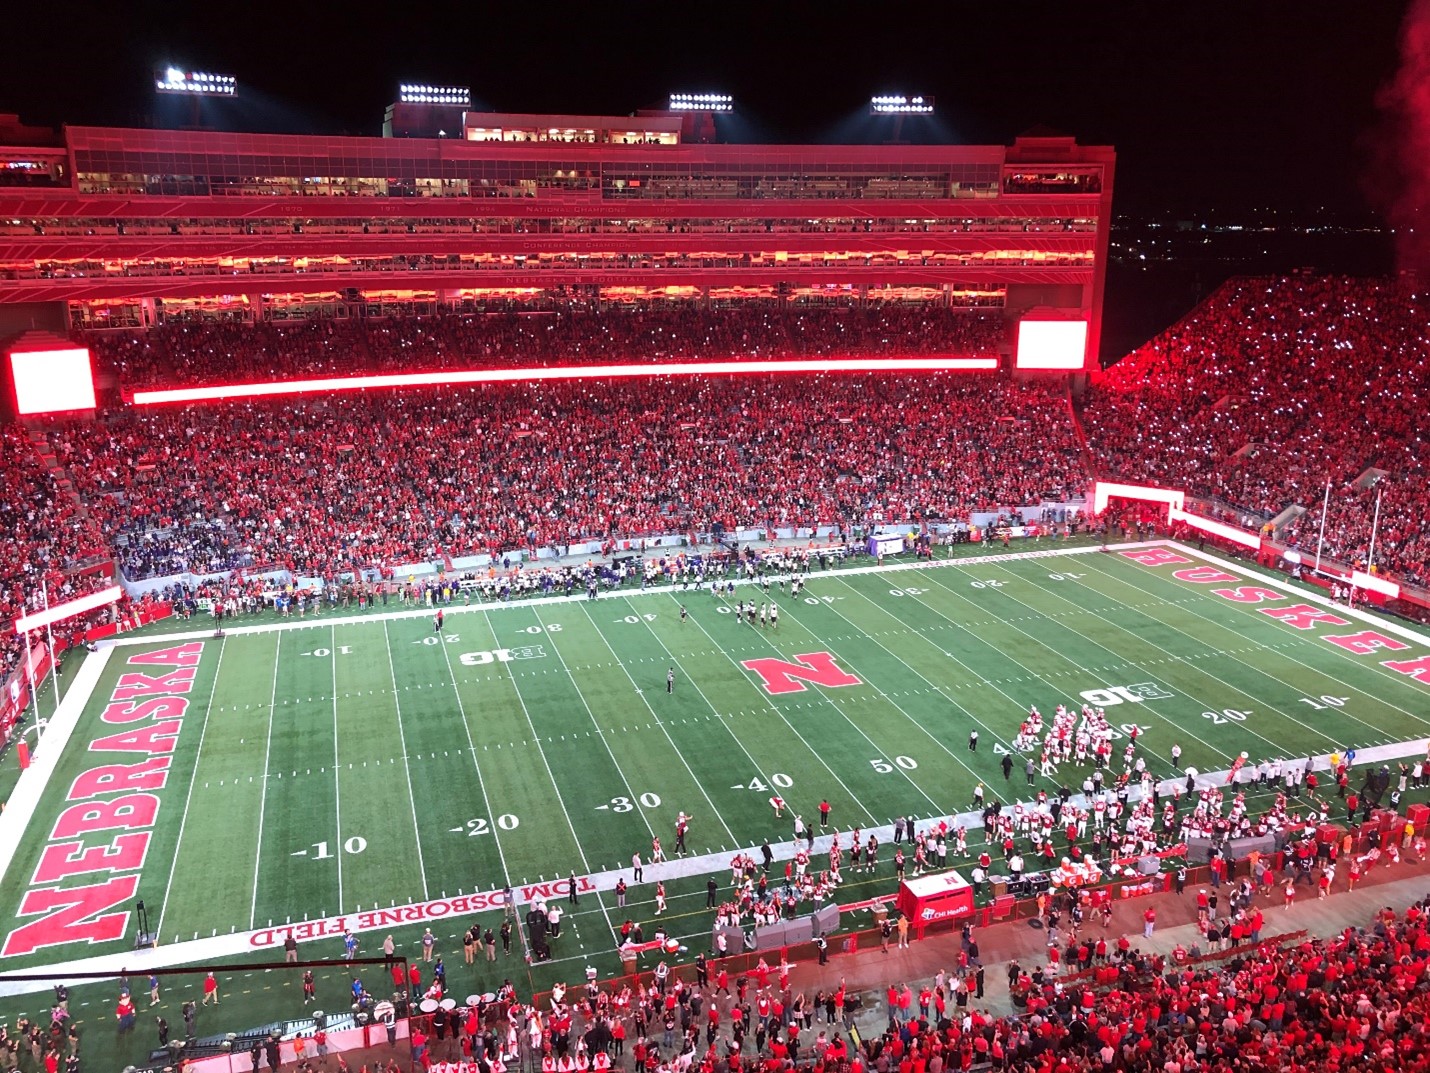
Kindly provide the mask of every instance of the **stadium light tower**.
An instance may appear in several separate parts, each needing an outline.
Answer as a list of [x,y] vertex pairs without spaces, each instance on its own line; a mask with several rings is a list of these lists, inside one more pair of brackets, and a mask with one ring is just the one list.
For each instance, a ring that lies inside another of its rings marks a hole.
[[934,113],[934,98],[930,96],[881,95],[872,97],[870,103],[871,114],[876,115],[929,115]]
[[449,130],[463,131],[464,125],[464,114],[471,110],[471,89],[466,86],[443,85],[416,82],[399,84],[397,98],[385,111],[383,125],[383,137],[446,137]]
[[727,94],[709,93],[670,93],[669,98],[669,111],[707,112],[712,113],[733,113],[733,97]]
[[876,116],[892,115],[894,119],[894,128],[892,144],[899,144],[902,125],[905,116],[931,116],[934,112],[934,98],[930,96],[908,96],[900,94],[874,95],[870,101],[870,114]]
[[469,87],[453,86],[440,86],[418,83],[400,84],[398,104],[431,105],[469,109],[471,105],[471,92]]
[[156,71],[155,89],[158,93],[192,96],[236,97],[236,80],[234,76],[186,70],[170,65]]

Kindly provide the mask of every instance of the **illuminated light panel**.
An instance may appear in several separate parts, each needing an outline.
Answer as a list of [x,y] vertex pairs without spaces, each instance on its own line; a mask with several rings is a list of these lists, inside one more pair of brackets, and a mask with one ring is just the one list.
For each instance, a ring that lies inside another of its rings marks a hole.
[[1222,538],[1252,549],[1259,549],[1261,542],[1259,536],[1241,529],[1187,512],[1173,505],[1169,511],[1169,521],[1181,521],[1194,528]]
[[1099,514],[1105,511],[1109,497],[1125,498],[1164,503],[1176,509],[1183,507],[1185,500],[1185,492],[1149,486],[1133,485],[1114,482],[1095,481],[1093,491],[1093,514]]
[[86,347],[46,351],[17,351],[10,354],[11,373],[18,414],[26,415],[93,409],[97,406],[89,351]]
[[170,66],[159,72],[156,78],[155,87],[158,92],[193,95],[232,96],[236,94],[236,77],[202,72],[187,71]]
[[1024,320],[1019,322],[1015,362],[1015,369],[1048,370],[1081,370],[1086,363],[1088,324],[1085,320]]
[[935,97],[928,96],[881,95],[872,97],[870,103],[871,113],[876,115],[885,114],[933,114]]
[[725,113],[733,111],[733,96],[724,94],[705,93],[701,94],[681,93],[671,93],[669,97],[669,111],[700,111]]
[[441,105],[469,108],[471,97],[469,87],[447,86],[438,86],[423,84],[400,84],[399,89],[399,103]]
[[1400,598],[1400,586],[1396,583],[1375,575],[1356,570],[1351,573],[1351,581],[1354,586],[1365,590],[1379,593],[1393,599]]
[[116,602],[124,595],[124,590],[117,584],[101,590],[58,605],[54,605],[45,610],[16,619],[14,627],[16,633],[21,634],[70,619]]
[[600,365],[540,368],[498,369],[323,378],[204,387],[136,391],[133,396],[135,406],[378,388],[591,379],[601,380],[669,376],[727,375],[773,373],[992,371],[998,368],[997,357],[900,358],[896,359],[819,359],[685,362],[679,363]]

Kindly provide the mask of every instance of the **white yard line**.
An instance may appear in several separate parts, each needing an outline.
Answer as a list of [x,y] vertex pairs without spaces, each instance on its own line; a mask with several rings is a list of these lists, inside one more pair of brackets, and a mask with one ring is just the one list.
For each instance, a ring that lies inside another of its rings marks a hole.
[[227,638],[220,639],[220,649],[208,701],[206,706],[193,766],[174,850],[174,858],[160,906],[159,916],[153,932],[157,936],[163,936],[162,926],[167,909],[183,841],[187,818],[202,758],[202,750],[208,724],[218,686]]
[[[341,769],[338,750],[339,724],[337,669],[338,646],[336,640],[335,625],[330,627],[330,642],[329,647],[332,663],[332,708],[334,733],[333,742],[334,770],[334,822],[338,892],[338,911],[342,912],[344,895],[342,869],[343,852],[342,848],[340,799],[341,795]],[[406,751],[404,747],[404,763]]]
[[[1218,675],[1181,653],[1172,651],[1138,632],[1123,625],[1114,616],[1102,620],[1104,624],[1144,644],[1151,646],[1168,658],[1206,679],[1212,680],[1232,694],[1250,697],[1248,693],[1232,685]],[[1241,730],[1254,736],[1275,750],[1276,743],[1242,722],[1239,726]],[[1286,719],[1300,723],[1263,698],[1255,696],[1256,701]],[[1186,696],[1198,701],[1205,710],[1217,707],[1196,694],[1185,692]],[[1018,604],[1036,613],[1037,609],[1007,593],[1007,587],[999,591]],[[1325,743],[1333,748],[1339,743],[1321,731],[1315,730]],[[1213,645],[1182,633],[1190,641],[1201,647],[1213,649]],[[1084,634],[1085,639],[1110,653],[1114,651]],[[1006,575],[1019,581],[1027,580],[1020,575],[1004,570]],[[1075,607],[1072,603],[1054,593],[1054,598]],[[1280,755],[1275,752],[1267,755]]]
[[[762,696],[761,701],[766,711],[780,719],[792,733],[829,774],[834,781],[857,806],[862,809],[870,824],[878,823],[875,816],[859,797],[851,791],[833,770],[821,755],[793,725],[779,708]],[[688,620],[704,634],[714,648],[730,662],[744,675],[745,670],[708,632],[695,615]],[[666,593],[674,600],[679,601],[674,593]],[[759,693],[759,688],[750,682],[750,687]]]
[[[859,725],[844,712],[843,707],[824,691],[820,690],[815,693],[823,703],[833,710],[861,737],[871,746],[876,757],[884,757],[888,751],[881,747],[870,738]],[[935,813],[943,813],[943,809],[913,778],[901,765],[893,765],[893,769],[901,774],[911,787],[931,805]],[[762,637],[775,656],[782,660],[791,659],[774,642],[765,631],[749,630]],[[890,698],[886,692],[866,681],[866,684],[907,717],[906,713]],[[813,631],[801,621],[799,628],[814,636]],[[796,645],[794,650],[798,651],[802,646]]]
[[44,793],[96,688],[101,675],[114,653],[113,647],[103,647],[88,656],[74,676],[57,713],[47,723],[42,737],[35,746],[31,764],[20,775],[0,815],[0,859],[7,869],[13,862],[21,842],[26,834]]
[[[404,772],[408,790],[410,810],[413,822],[414,838],[417,859],[422,879],[423,900],[430,900],[430,895],[422,849],[422,837],[411,777],[409,755],[405,740],[405,731],[403,725],[399,689],[395,675],[395,665],[392,655],[390,635],[386,621],[383,622],[385,643],[393,689],[393,695],[399,734],[400,745],[404,761]],[[337,649],[334,636],[333,654],[336,661]]]
[[[920,672],[895,652],[844,615],[832,604],[820,605],[837,615],[852,628],[890,655],[928,685],[948,702],[958,708],[974,723],[990,733],[996,743],[1008,749],[1010,755],[1016,755],[1008,741],[994,728],[985,723],[952,697],[945,689]],[[901,706],[894,704],[913,725],[966,770],[979,782],[983,781],[974,770],[954,751],[931,732],[918,720],[909,715]],[[887,617],[899,622],[896,614],[853,586],[844,583],[844,587]],[[935,644],[930,639],[922,638],[930,644]],[[907,629],[907,624],[899,623]]]
[[[760,762],[756,760],[730,726],[728,721],[720,717],[719,711],[696,681],[692,677],[688,681],[730,735],[735,744],[750,762],[752,769],[756,775],[765,775],[772,789],[778,789],[769,778]],[[677,659],[660,636],[650,625],[648,621],[641,620],[652,637],[661,647],[670,663],[675,664]],[[732,834],[732,842],[739,842]]]
[[[810,578],[936,570],[968,563],[992,563],[1028,559],[1076,556],[1099,552],[1099,546],[1079,547],[995,554],[948,560],[904,562],[880,566],[840,567],[809,574]],[[224,625],[224,635],[232,635],[306,629],[416,618],[430,618],[433,612],[425,607],[407,610],[346,616],[324,622],[269,622],[243,626]],[[584,593],[577,596],[548,596],[520,598],[505,602],[483,603],[466,606],[447,605],[441,608],[447,618],[464,614],[493,614],[509,608],[565,606],[587,598]],[[203,628],[181,632],[124,637],[101,642],[101,647],[158,644],[184,640],[212,638],[213,630]],[[599,600],[625,599],[665,595],[675,591],[668,584],[644,590],[620,588],[598,593]],[[1161,545],[1164,541],[1109,545],[1110,550]],[[730,579],[739,587],[758,584],[758,580]]]
[[[1233,755],[1225,750],[1214,745],[1182,726],[1179,722],[1160,710],[1153,701],[1144,701],[1137,707],[1155,712],[1171,727],[1186,737],[1203,745],[1213,754],[1233,760]],[[1138,667],[1135,662],[1084,635],[1080,635],[1094,645],[1110,655],[1117,666]],[[977,609],[978,603],[939,579],[935,579],[935,584]],[[1052,646],[1017,626],[1011,627],[1040,646],[1056,651]],[[1035,678],[1042,679],[1042,675],[1037,675],[1023,662],[1008,653],[1007,657]],[[1010,597],[1014,602],[1031,611],[1035,610],[1015,597]],[[1063,660],[1077,665],[1070,657],[1062,656]],[[1075,704],[1083,703],[1079,699],[1074,699]],[[1005,589],[998,589],[1000,594],[1004,594]]]
[[[568,825],[574,845],[581,859],[584,871],[590,872],[590,866],[571,817],[561,793],[560,785],[555,778],[545,753],[541,746],[541,740],[516,681],[515,673],[510,663],[500,665],[505,667],[515,696],[522,710],[532,734],[532,738],[555,793],[556,800]],[[492,634],[494,643],[499,643],[496,632],[488,614],[486,623],[488,631]]]
[[[477,758],[475,745],[455,669],[451,662],[448,648],[445,644],[440,646],[447,664],[460,714],[469,744],[469,750],[487,815],[490,819],[492,835],[500,859],[502,872],[501,882],[504,888],[512,882],[511,876],[501,844],[500,827],[496,822],[496,815],[492,809],[489,797]],[[513,929],[517,932],[524,953],[529,957],[530,953],[527,943],[526,930],[518,925]],[[606,907],[602,904],[603,914]]]
[[[1307,722],[1303,714],[1295,711],[1286,711],[1271,703],[1261,696],[1234,689],[1219,676],[1208,671],[1204,671],[1234,691],[1244,693],[1266,708],[1299,725],[1310,727],[1328,741],[1336,741]],[[1231,650],[1222,650],[1221,654],[1227,659],[1239,664],[1263,678],[1300,693],[1304,687],[1291,683],[1268,671],[1247,662]],[[1156,595],[1153,591],[1094,565],[1095,573],[1127,588],[1150,595]],[[1178,605],[1180,609],[1230,635],[1238,638],[1242,636],[1232,627],[1221,623],[1197,612],[1193,606]],[[1148,617],[1197,645],[1209,648],[1216,648],[1213,644],[1190,634],[1173,624],[1150,615]],[[1343,708],[1337,711],[1338,716],[1359,724],[1379,736],[1386,734],[1383,729],[1368,723]],[[1285,650],[1266,647],[1266,652],[1293,658]],[[1073,583],[1089,591],[1105,596],[1101,591],[1078,581]],[[1176,587],[1180,587],[1174,578],[1161,578]],[[1425,719],[1411,715],[1423,724],[1429,725]],[[1299,665],[1306,666],[1302,661],[1295,660]],[[1303,635],[1304,639],[1315,635]]]
[[[582,706],[596,731],[596,735],[601,742],[611,760],[612,765],[621,778],[627,790],[627,795],[632,802],[639,803],[639,795],[633,789],[629,781],[626,777],[624,768],[615,757],[609,741],[610,735],[606,734],[591,709],[565,662],[558,645],[552,640],[552,648],[561,664],[563,670],[571,681],[573,688],[581,702]],[[647,817],[644,807],[636,810],[654,840],[657,836]],[[533,612],[544,633],[549,634],[546,623],[542,620],[540,614],[534,611]],[[533,723],[533,735],[537,734]],[[539,750],[540,748],[539,736],[537,742]]]
[[[697,777],[674,740],[669,730],[647,697],[646,693],[637,686],[626,664],[615,652],[608,639],[595,622],[587,608],[585,614],[593,629],[601,640],[640,697],[666,738],[671,750],[678,758],[710,809],[710,815],[714,816],[720,823],[731,843],[736,843],[738,839],[725,821],[705,790],[702,780]],[[675,661],[671,656],[672,667]],[[669,650],[665,649],[669,657]],[[632,800],[637,800],[633,795]]]
[[[1239,562],[1219,558],[1173,542],[1161,542],[1166,546],[1202,559],[1223,569],[1237,570],[1249,580],[1285,593],[1288,598],[1316,603],[1333,610],[1338,614],[1353,618],[1372,626],[1379,631],[1396,634],[1408,640],[1430,647],[1430,638],[1413,630],[1361,611],[1338,604],[1319,594],[1290,587],[1281,579],[1267,575],[1259,570],[1248,570]],[[1276,650],[1285,658],[1323,677],[1332,679],[1337,685],[1401,713],[1426,726],[1430,726],[1430,720],[1379,695],[1345,682],[1331,671],[1300,659],[1287,650]],[[1377,676],[1404,686],[1410,685],[1405,676],[1383,669],[1377,660],[1362,663],[1340,648],[1328,648],[1324,652],[1352,665],[1373,670]],[[1153,596],[1158,594],[1100,569],[1103,574]],[[1189,609],[1195,616],[1234,633],[1232,628]]]
[[[1043,675],[1036,674],[1024,663],[1009,652],[992,645],[981,637],[976,631],[971,631],[970,635],[976,637],[980,643],[998,653],[1025,671],[1032,680],[1046,681]],[[1075,662],[1032,634],[1015,625],[1006,617],[997,621],[1000,625],[1009,626],[1040,647],[1048,649],[1065,662],[1077,667]],[[984,683],[1007,698],[1021,709],[1019,702],[985,675],[976,672],[968,662],[946,653],[953,659]],[[957,590],[934,578],[934,583],[985,615],[987,610]],[[938,608],[917,596],[911,596],[920,605],[956,627],[964,625],[945,614]],[[1169,717],[1159,711],[1149,702],[1145,702],[1145,706],[1170,725],[1175,725]],[[1206,745],[1214,754],[1227,755],[1194,735],[1187,736]],[[1147,749],[1144,743],[1140,748],[1149,755],[1165,760],[1170,765],[1170,759]],[[1068,697],[1074,705],[1080,703],[1080,699]],[[1047,617],[1040,614],[1031,617],[1042,619]],[[1013,753],[1017,757],[1025,754]]]
[[[257,826],[257,845],[255,854],[254,873],[251,904],[250,925],[251,929],[256,927],[256,905],[260,884],[259,870],[263,859],[262,846],[267,791],[269,786],[269,765],[271,754],[272,727],[275,718],[276,696],[279,668],[279,656],[283,634],[279,632],[276,640],[273,667],[273,678],[267,726],[263,771],[261,776],[262,790],[260,797],[260,810]],[[198,773],[195,768],[194,777]]]
[[[246,953],[265,952],[275,956],[282,941],[257,947],[251,939],[255,933],[271,939],[285,930],[280,927],[224,935],[133,951],[127,950],[22,970],[37,973],[93,973],[95,980],[112,979],[126,969],[131,977],[153,969],[202,963]],[[728,851],[672,860],[647,867],[647,883],[728,871]],[[1426,742],[1423,738],[1360,750],[1357,760],[1358,766],[1425,754]],[[51,988],[48,980],[0,982],[0,997],[48,992]],[[607,891],[630,872],[627,867],[584,876],[598,891]],[[965,826],[970,832],[982,826],[979,811],[949,816],[951,826]],[[414,924],[451,919],[448,911],[424,917],[418,911],[421,906],[402,906],[390,911],[410,911]],[[1203,772],[1196,780],[1198,786],[1225,787],[1228,771]],[[350,915],[342,919],[354,932],[391,929],[386,920],[365,928],[356,916]],[[771,846],[778,860],[792,857],[797,843],[790,841]],[[835,835],[818,835],[812,855],[826,854]],[[1159,783],[1162,794],[1169,794],[1185,782],[1180,778]],[[887,845],[892,839],[891,825],[871,830]],[[1129,800],[1134,803],[1141,799],[1141,784],[1132,786]],[[494,888],[487,912],[500,913]],[[1330,767],[1324,754],[1315,758],[1317,771]],[[1081,807],[1084,796],[1076,793],[1071,802]],[[328,935],[342,934],[339,926]],[[745,852],[755,853],[759,848],[751,846]],[[801,838],[797,844],[800,849],[806,844]]]

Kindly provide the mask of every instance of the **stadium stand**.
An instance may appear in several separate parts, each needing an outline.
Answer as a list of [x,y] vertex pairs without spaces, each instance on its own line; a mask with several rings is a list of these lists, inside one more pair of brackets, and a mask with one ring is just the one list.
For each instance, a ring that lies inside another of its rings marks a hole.
[[723,308],[694,305],[610,307],[597,313],[573,307],[467,315],[227,324],[179,322],[143,332],[93,332],[85,334],[102,371],[113,371],[124,390],[164,386],[292,379],[300,377],[460,368],[715,359],[931,354],[992,355],[1007,331],[1000,313],[989,315],[973,309],[889,304],[866,310],[753,301]]
[[1061,386],[1017,383],[999,374],[932,378],[868,377],[676,379],[607,385],[588,382],[367,396],[339,395],[300,404],[271,403],[107,413],[97,425],[72,424],[55,429],[50,445],[105,532],[115,541],[115,558],[130,579],[254,566],[282,566],[307,576],[332,576],[352,568],[605,538],[738,526],[857,525],[958,517],[968,511],[1060,499],[1081,487],[1081,458]]
[[1425,331],[1427,298],[1397,280],[1295,276],[1231,280],[1173,327],[1098,376],[1080,412],[1102,476],[1179,486],[1267,522],[1292,505],[1306,510],[1282,535],[1314,551],[1326,481],[1332,485],[1326,554],[1353,564],[1367,561],[1376,488],[1385,488],[1375,563],[1424,586],[1430,579],[1423,526],[1427,503],[1423,475],[1428,449],[1418,402],[1430,387],[1430,342]]
[[[104,558],[105,542],[98,528],[48,470],[22,430],[10,425],[0,427],[0,574],[0,618],[8,624],[14,617],[40,609],[43,603],[42,578],[46,580],[50,602],[59,603],[109,583],[109,577],[100,573],[80,573],[76,567]],[[0,678],[18,664],[24,642],[8,627],[0,637]]]

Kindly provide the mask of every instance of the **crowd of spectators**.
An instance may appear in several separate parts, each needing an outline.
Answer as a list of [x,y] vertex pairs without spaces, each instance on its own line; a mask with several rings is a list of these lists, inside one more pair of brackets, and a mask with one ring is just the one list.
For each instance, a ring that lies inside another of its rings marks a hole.
[[51,603],[61,602],[110,583],[107,574],[78,572],[75,568],[87,562],[105,557],[105,542],[94,522],[85,516],[76,501],[61,488],[21,429],[0,425],[0,534],[0,622],[7,627],[0,634],[0,682],[20,663],[25,643],[7,625],[16,617],[43,608],[45,589]]
[[963,516],[970,511],[1066,498],[1081,488],[1081,455],[1060,386],[1017,382],[997,374],[906,377],[861,375],[654,379],[637,382],[488,385],[461,390],[336,395],[305,402],[244,402],[192,408],[124,409],[53,429],[50,443],[132,578],[256,566],[278,566],[305,576],[333,577],[359,565],[392,565],[503,550],[697,530],[833,525],[845,528]]
[[1133,1073],[1226,1073],[1270,1069],[1299,1073],[1419,1073],[1430,1068],[1426,974],[1430,946],[1429,897],[1399,913],[1387,906],[1365,927],[1348,927],[1324,939],[1293,929],[1290,909],[1259,935],[1197,957],[1179,946],[1171,956],[1143,952],[1125,936],[1085,943],[1082,961],[1026,972],[1015,959],[1006,965],[1010,993],[1021,1012],[997,1016],[984,1003],[985,978],[977,937],[966,925],[959,961],[968,971],[940,973],[918,988],[892,981],[881,997],[887,1026],[879,1035],[854,1031],[857,1003],[842,983],[814,993],[793,984],[786,963],[731,974],[720,959],[699,959],[693,981],[659,967],[647,979],[604,985],[593,976],[583,989],[558,985],[545,1002],[522,1003],[507,983],[491,1002],[465,1016],[440,1014],[414,1022],[414,1058],[420,1068],[444,1072],[474,1058],[509,1069],[525,1062],[549,1072],[630,1068],[639,1073],[733,1073],[753,1069],[771,1073],[872,1073],[985,1069],[1015,1073],[1081,1073],[1117,1070]]
[[1430,508],[1423,477],[1430,454],[1422,408],[1430,389],[1430,298],[1398,280],[1300,276],[1231,280],[1173,327],[1112,366],[1095,381],[1080,414],[1102,474],[1134,481],[1171,484],[1269,519],[1296,503],[1308,510],[1288,535],[1314,550],[1326,482],[1332,485],[1327,543],[1342,560],[1366,561],[1375,496],[1366,473],[1373,469],[1387,473],[1376,562],[1422,585],[1430,579],[1423,522]]
[[352,375],[362,371],[367,363],[361,333],[354,328],[358,322],[321,320],[289,322],[233,323],[229,322],[177,323],[146,331],[105,331],[84,333],[83,340],[91,348],[98,376],[113,373],[125,390],[162,386],[278,380],[304,377]]
[[575,305],[529,312],[501,312],[443,316],[216,324],[171,323],[144,331],[92,332],[86,336],[102,371],[113,371],[124,390],[164,386],[292,379],[299,377],[437,369],[714,359],[931,354],[991,355],[1006,335],[1001,312],[917,304],[881,304],[863,308],[793,305],[785,302],[753,300],[716,308],[693,302],[656,306],[608,306],[596,313]]

